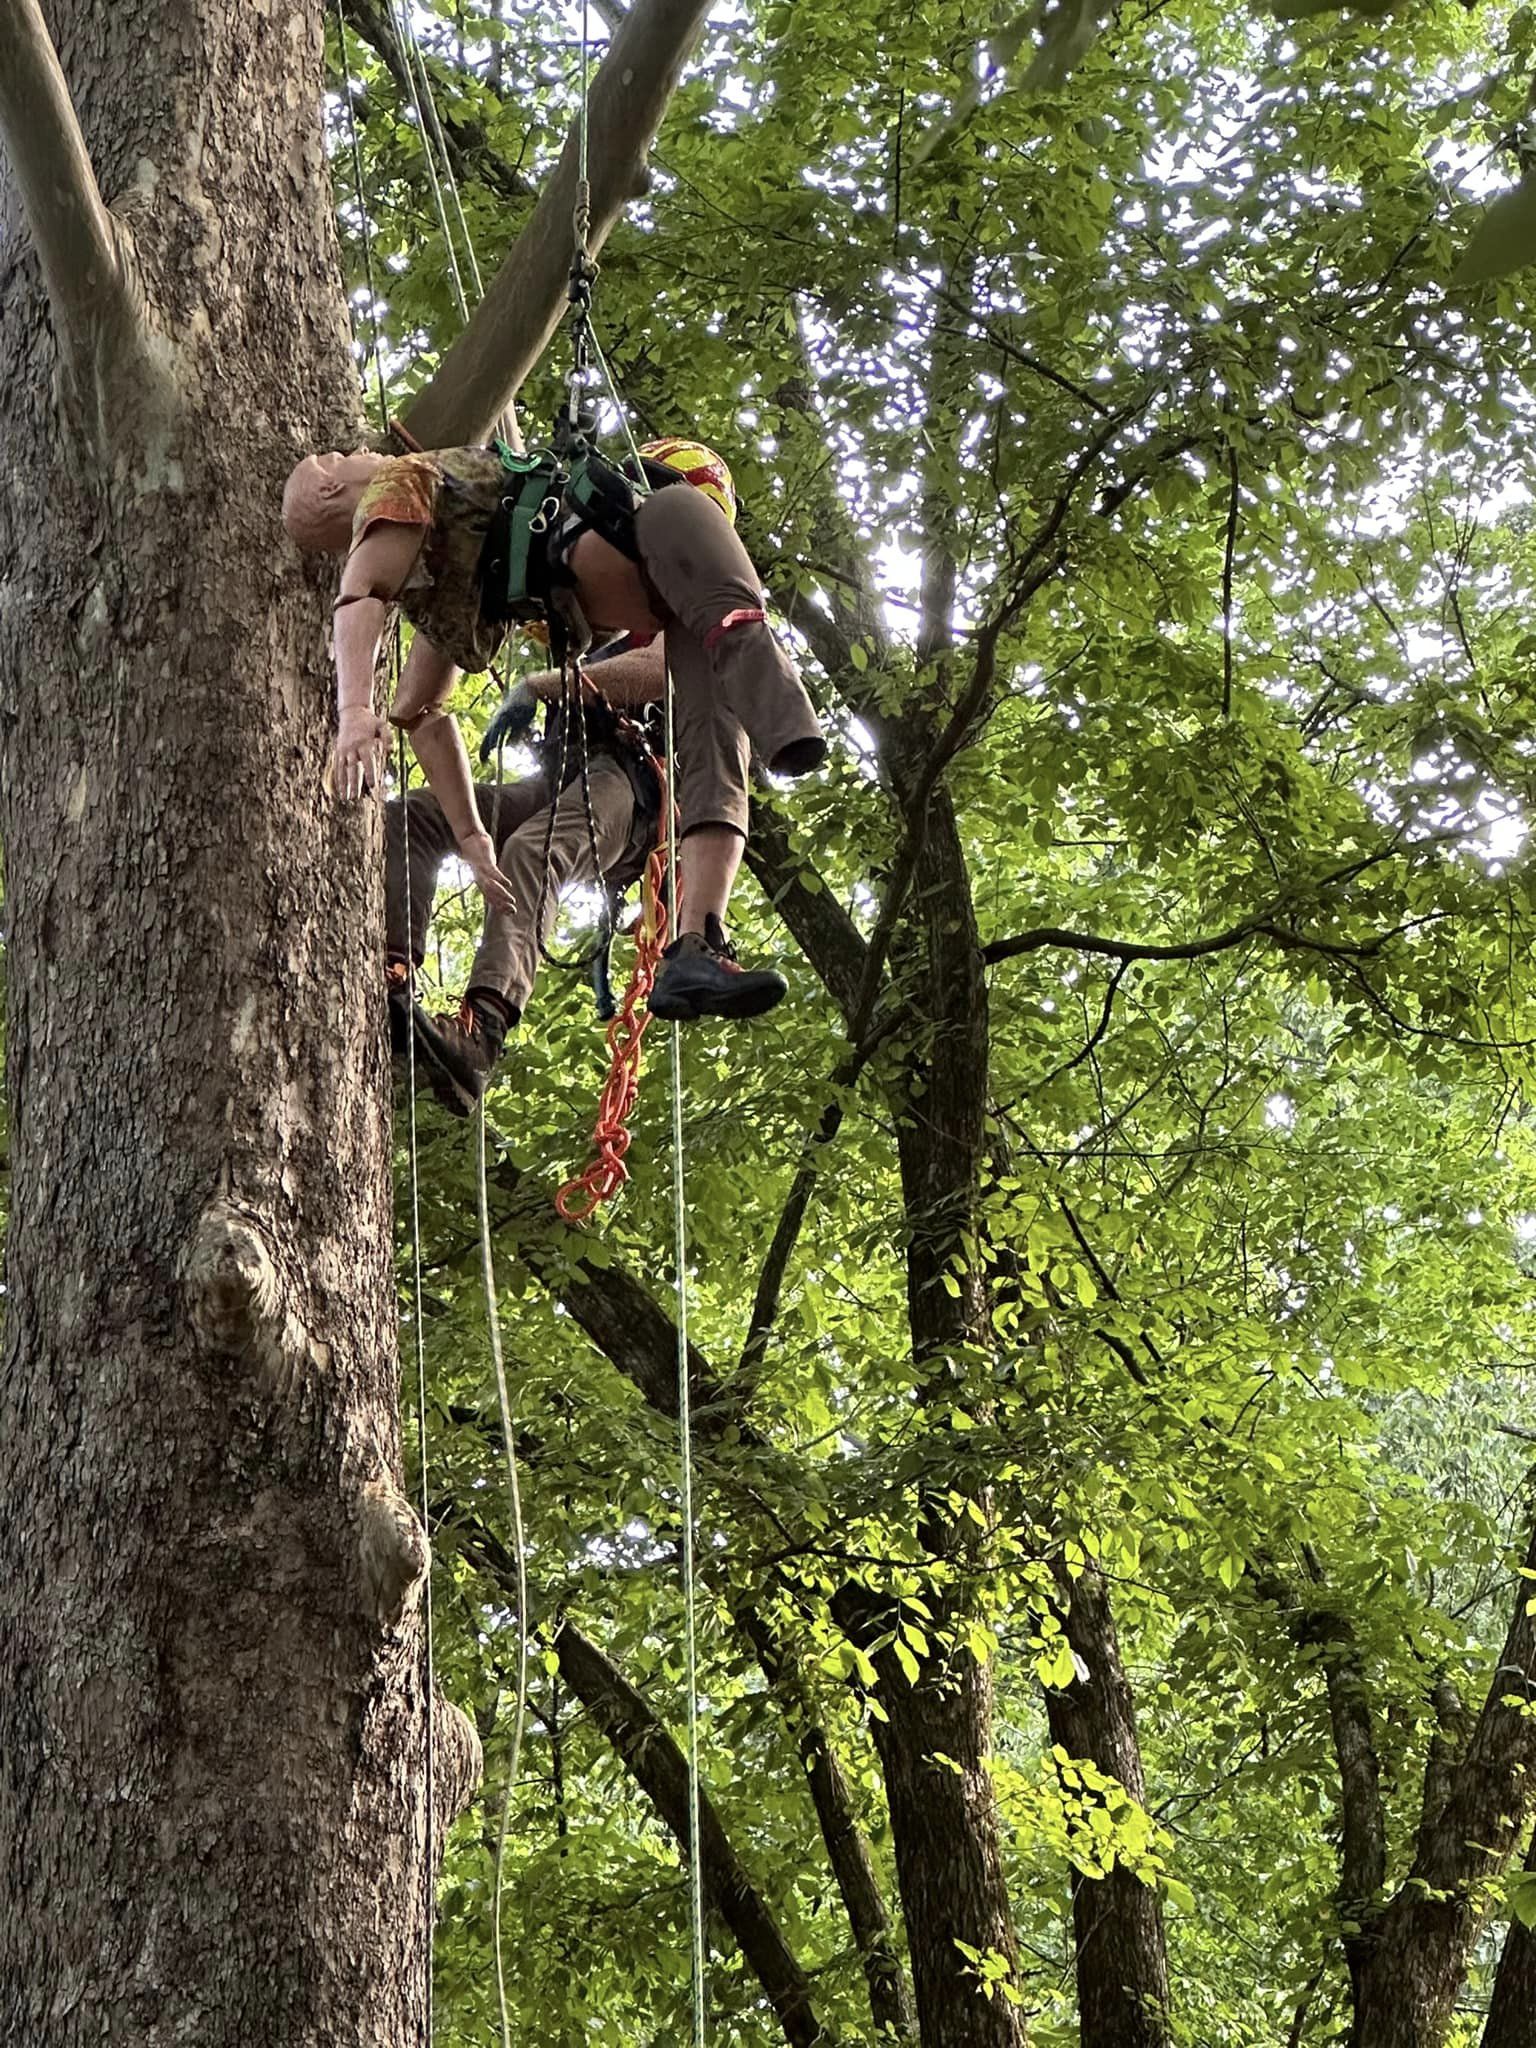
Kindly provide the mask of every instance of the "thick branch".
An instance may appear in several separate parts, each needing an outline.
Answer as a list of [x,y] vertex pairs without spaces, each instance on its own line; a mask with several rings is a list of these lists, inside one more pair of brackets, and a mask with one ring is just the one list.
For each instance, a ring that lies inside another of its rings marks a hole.
[[759,1276],[750,1323],[733,1389],[744,1406],[752,1397],[776,1318],[783,1284],[819,1174],[825,1151],[840,1129],[844,1113],[841,1091],[851,1088],[886,1034],[877,1030],[841,1062],[830,1077],[829,1086],[840,1092],[828,1098],[815,1130],[806,1135],[798,1168]]
[[[436,375],[405,415],[411,431],[425,446],[446,446],[482,438],[510,405],[560,323],[571,265],[573,215],[577,193],[579,146],[574,128],[555,173],[463,333],[449,350]],[[599,251],[627,203],[646,189],[645,159],[685,60],[708,14],[708,0],[639,0],[621,24],[592,83],[590,102],[590,252]]]
[[118,230],[104,205],[59,61],[37,0],[0,0],[0,137],[21,197],[39,258],[59,340],[76,377],[87,386],[95,341],[111,316],[125,314],[129,308]]
[[[638,1691],[602,1651],[567,1618],[554,1639],[561,1675],[584,1705],[687,1856],[689,1840],[688,1767],[681,1748]],[[808,1977],[791,1950],[773,1914],[736,1853],[710,1799],[700,1789],[699,1824],[703,1885],[707,1903],[728,1925],[778,2017],[791,2048],[832,2048],[836,2037],[816,2017]]]
[[[1536,1619],[1528,1610],[1529,1578],[1523,1574],[1517,1581],[1514,1612],[1488,1691],[1461,1761],[1447,1774],[1448,1795],[1434,1823],[1423,1827],[1410,1883],[1394,1900],[1392,1910],[1411,1916],[1429,1887],[1469,1898],[1472,1890],[1507,1863],[1520,1822],[1531,1804],[1530,1772],[1536,1753],[1530,1709],[1536,1698]],[[1526,1575],[1536,1570],[1536,1533],[1534,1529],[1524,1561]]]
[[782,814],[759,800],[753,806],[745,861],[845,1019],[853,1017],[864,972],[866,944],[856,925],[832,893],[814,874],[807,878],[808,862],[796,853]]
[[989,942],[982,949],[983,960],[989,965],[1039,950],[1054,947],[1107,957],[1126,963],[1138,961],[1179,961],[1201,958],[1238,947],[1255,938],[1268,937],[1283,948],[1314,951],[1335,957],[1368,958],[1380,952],[1391,932],[1356,943],[1336,942],[1296,931],[1278,922],[1275,911],[1245,920],[1221,932],[1189,941],[1164,943],[1117,940],[1055,927],[1039,927],[1006,939]]
[[[1082,2048],[1170,2048],[1169,1979],[1159,1895],[1119,1863],[1100,1878],[1074,1877],[1073,1912],[1079,2029]],[[1088,1758],[1140,1804],[1145,1804],[1145,1783],[1131,1682],[1121,1655],[1107,1579],[1091,1562],[1074,1580],[1059,1558],[1053,1566],[1060,1591],[1063,1626],[1079,1673],[1067,1687],[1048,1691],[1045,1702],[1052,1741],[1072,1758]]]
[[1339,1787],[1341,1824],[1340,1873],[1335,1898],[1345,1930],[1344,1947],[1358,1987],[1368,1940],[1361,1929],[1378,1908],[1386,1868],[1386,1838],[1379,1765],[1368,1692],[1352,1627],[1346,1618],[1303,1597],[1277,1575],[1262,1575],[1258,1581],[1259,1591],[1286,1615],[1291,1634],[1299,1645],[1319,1647],[1327,1697]]

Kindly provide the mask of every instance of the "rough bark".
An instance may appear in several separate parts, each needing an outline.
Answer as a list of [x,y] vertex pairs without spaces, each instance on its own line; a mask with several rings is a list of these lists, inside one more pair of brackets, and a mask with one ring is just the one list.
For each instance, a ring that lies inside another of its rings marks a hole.
[[[10,1561],[0,1598],[0,2036],[42,2048],[128,2037],[146,2047],[419,2042],[427,1992],[423,1691],[415,1610],[426,1560],[423,1533],[399,1492],[386,1062],[375,980],[380,859],[374,818],[325,801],[327,586],[280,539],[275,512],[285,469],[302,448],[344,440],[356,416],[320,128],[320,6],[53,0],[50,15],[84,140],[52,162],[86,220],[85,144],[113,211],[103,247],[134,246],[132,345],[81,355],[88,407],[56,410],[57,332],[78,343],[70,290],[46,305],[48,226],[14,176],[0,183],[0,830],[6,849],[12,1192],[0,1422],[7,1462],[0,1531]],[[445,1791],[462,1798],[475,1760],[445,1729]]]
[[103,346],[138,339],[124,238],[102,200],[62,71],[37,0],[10,0],[0,43],[0,129],[14,184],[27,213],[31,237],[54,313],[62,366],[75,388],[77,418],[88,432],[97,425],[92,404]]
[[[924,682],[916,715],[883,735],[882,764],[896,798],[905,844],[892,864],[851,1028],[861,1036],[877,1006],[882,954],[889,949],[899,999],[910,1019],[894,1088],[901,1185],[909,1233],[906,1269],[908,1324],[921,1401],[942,1413],[965,1396],[966,1361],[989,1348],[991,1315],[976,1242],[990,1065],[987,991],[964,851],[948,792],[923,780],[937,727],[957,579],[942,473],[958,442],[963,366],[940,340],[930,363],[928,457],[923,473],[923,542],[917,658]],[[965,1950],[1003,1961],[1009,1990],[1017,1990],[1018,1962],[988,1763],[992,1734],[993,1676],[957,1639],[976,1556],[974,1527],[953,1513],[945,1484],[919,1502],[919,1530],[926,1549],[952,1574],[950,1590],[933,1595],[932,1653],[909,1684],[889,1650],[877,1659],[886,1722],[876,1722],[924,2048],[1021,2048],[1027,2036],[1022,2011],[998,1988],[987,1998]]]
[[[1119,1865],[1102,1880],[1077,1876],[1072,1892],[1078,2012],[1082,2048],[1166,2048],[1170,2040],[1168,1971],[1157,1892]],[[1082,1673],[1071,1686],[1045,1694],[1052,1742],[1117,1779],[1138,1803],[1146,1799],[1131,1687],[1122,1662],[1106,1582],[1092,1566],[1065,1586],[1064,1629]]]
[[[688,1764],[682,1750],[636,1689],[602,1651],[567,1618],[554,1639],[562,1677],[584,1705],[651,1802],[686,1855],[689,1838]],[[809,1982],[772,1913],[741,1862],[711,1801],[701,1790],[699,1824],[705,1904],[727,1923],[777,2015],[791,2048],[834,2048],[836,2035],[817,2019]]]
[[[1536,2034],[1536,1933],[1518,1917],[1511,1919],[1503,1943],[1488,2014],[1479,2048],[1528,2048]],[[1536,1874],[1536,1839],[1528,1848],[1525,1867],[1527,1874]]]
[[[1528,1704],[1536,1694],[1536,1619],[1527,1610],[1528,1580],[1518,1579],[1514,1610],[1489,1689],[1458,1763],[1442,1763],[1433,1774],[1438,1810],[1426,1811],[1419,1829],[1414,1862],[1406,1881],[1369,1925],[1359,1967],[1354,1974],[1355,2006],[1349,2048],[1440,2048],[1448,2032],[1472,1947],[1489,1911],[1494,1883],[1508,1866],[1531,1805],[1530,1777],[1536,1755]],[[1536,1538],[1534,1532],[1524,1562],[1526,1573],[1536,1569]]]
[[[1018,1961],[990,1774],[993,1674],[960,1645],[940,1649],[962,1616],[964,1594],[932,1602],[934,1654],[910,1684],[889,1652],[876,1659],[887,1720],[874,1726],[888,1792],[893,1842],[924,2048],[1022,2048],[1027,2035],[1022,2012],[1001,1993],[985,1998],[963,1948],[1003,1959],[1015,1987]],[[933,1404],[954,1400],[967,1358],[986,1342],[988,1308],[974,1241],[988,1070],[987,1001],[963,855],[947,794],[934,794],[912,891],[922,922],[903,947],[903,987],[923,1035],[907,1067],[908,1096],[899,1109],[898,1154],[910,1235],[907,1253],[908,1316],[914,1359]],[[958,1528],[946,1501],[934,1496],[919,1508],[924,1544],[952,1566],[962,1587],[970,1570],[970,1538]]]

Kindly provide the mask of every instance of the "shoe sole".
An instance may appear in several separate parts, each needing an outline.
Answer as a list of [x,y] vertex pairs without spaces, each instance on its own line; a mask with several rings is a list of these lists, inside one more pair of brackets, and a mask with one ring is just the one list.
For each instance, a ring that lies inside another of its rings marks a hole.
[[679,991],[676,996],[658,1002],[654,992],[648,1003],[650,1013],[665,1021],[695,1021],[706,1015],[715,1015],[732,1020],[746,1019],[763,1014],[776,1007],[788,990],[768,988],[744,991],[733,1000],[700,998],[687,991]]

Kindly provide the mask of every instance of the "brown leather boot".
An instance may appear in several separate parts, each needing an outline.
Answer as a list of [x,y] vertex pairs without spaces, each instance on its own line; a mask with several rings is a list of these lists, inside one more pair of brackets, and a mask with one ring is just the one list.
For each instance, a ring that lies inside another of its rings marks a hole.
[[418,1004],[413,1011],[416,1056],[436,1098],[455,1116],[468,1117],[483,1097],[504,1041],[506,1021],[494,1004],[477,995],[467,996],[456,1012],[429,1016]]

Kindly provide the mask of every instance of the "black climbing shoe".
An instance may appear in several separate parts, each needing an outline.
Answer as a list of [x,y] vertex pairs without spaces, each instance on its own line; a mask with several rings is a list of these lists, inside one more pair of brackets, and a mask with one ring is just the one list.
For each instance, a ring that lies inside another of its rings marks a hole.
[[391,1054],[393,1059],[403,1062],[407,1059],[410,1047],[412,996],[411,970],[403,960],[386,961],[385,973]]
[[787,992],[787,982],[773,970],[744,970],[739,966],[717,918],[709,917],[704,935],[685,934],[666,949],[647,1005],[652,1014],[667,1020],[692,1020],[707,1014],[741,1019],[762,1014],[777,1005]]
[[457,1012],[430,1016],[418,1005],[413,1013],[417,1061],[437,1099],[456,1117],[469,1117],[483,1096],[503,1044],[504,1025],[488,1004],[466,999]]

